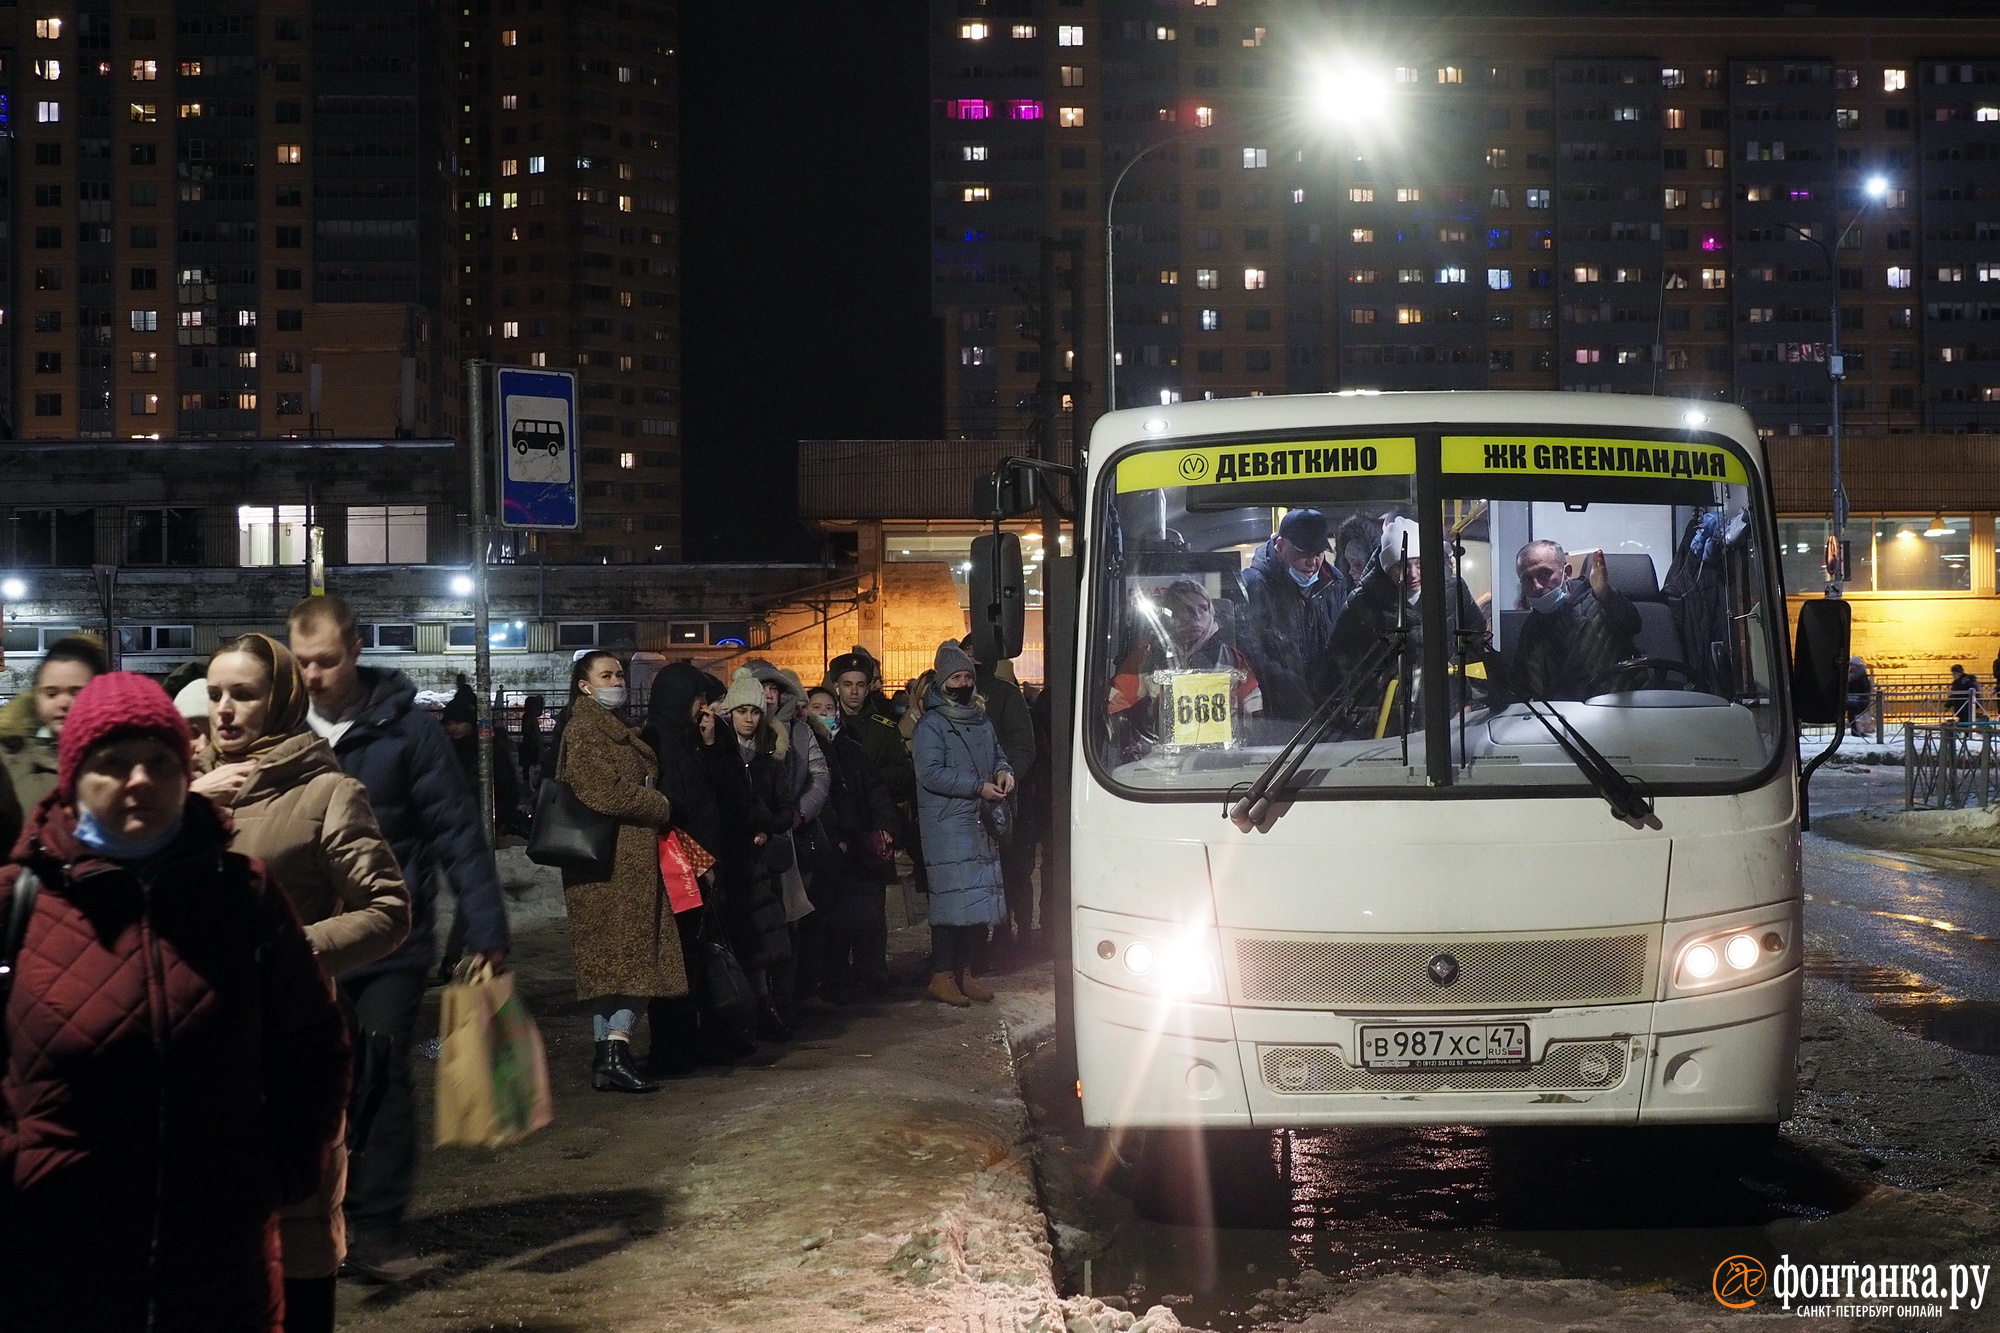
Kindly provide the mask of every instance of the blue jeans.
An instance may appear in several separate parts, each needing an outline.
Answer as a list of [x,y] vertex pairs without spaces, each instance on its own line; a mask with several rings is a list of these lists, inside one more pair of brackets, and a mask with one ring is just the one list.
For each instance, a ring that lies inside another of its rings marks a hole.
[[639,998],[625,995],[606,995],[595,1000],[592,1016],[593,1035],[596,1041],[608,1040],[614,1033],[627,1038],[636,1026],[638,1019],[637,1010],[642,1002]]

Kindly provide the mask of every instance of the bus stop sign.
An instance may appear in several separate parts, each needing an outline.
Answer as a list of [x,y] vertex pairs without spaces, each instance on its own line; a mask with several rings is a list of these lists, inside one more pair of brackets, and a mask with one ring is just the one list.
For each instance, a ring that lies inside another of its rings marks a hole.
[[517,529],[535,528],[574,529],[580,527],[575,377],[569,372],[497,366],[495,373],[500,470],[500,520],[503,527]]

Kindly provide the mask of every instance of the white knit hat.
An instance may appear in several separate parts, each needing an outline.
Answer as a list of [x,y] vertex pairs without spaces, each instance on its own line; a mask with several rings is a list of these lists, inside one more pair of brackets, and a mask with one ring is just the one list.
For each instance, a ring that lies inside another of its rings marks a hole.
[[174,697],[175,709],[186,719],[207,721],[210,705],[207,680],[199,678],[184,686]]
[[756,707],[761,713],[765,708],[766,704],[764,687],[749,669],[739,667],[733,673],[728,690],[721,703],[721,711],[726,713],[743,706]]
[[1406,537],[1409,555],[1414,558],[1419,554],[1419,530],[1416,522],[1406,517],[1398,516],[1387,519],[1383,524],[1379,547],[1379,561],[1383,570],[1390,570],[1402,560],[1404,544]]

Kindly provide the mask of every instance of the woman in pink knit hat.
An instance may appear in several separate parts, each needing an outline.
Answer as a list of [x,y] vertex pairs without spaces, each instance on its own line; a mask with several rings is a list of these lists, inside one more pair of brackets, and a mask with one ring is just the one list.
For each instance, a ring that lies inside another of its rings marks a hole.
[[16,858],[0,870],[0,988],[5,988],[0,1060],[0,1278],[9,1329],[281,1330],[285,1318],[276,1210],[316,1189],[342,1116],[348,1081],[347,1036],[330,988],[287,901],[258,862],[229,850],[230,826],[205,797],[189,794],[190,734],[161,687],[135,673],[100,675],[79,693],[60,736],[57,787],[31,812]]

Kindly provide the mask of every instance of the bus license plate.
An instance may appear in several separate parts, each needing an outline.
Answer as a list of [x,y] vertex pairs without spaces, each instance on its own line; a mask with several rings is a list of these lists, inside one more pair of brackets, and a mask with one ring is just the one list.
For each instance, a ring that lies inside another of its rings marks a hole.
[[1360,1027],[1361,1066],[1370,1069],[1467,1067],[1500,1065],[1523,1066],[1529,1064],[1529,1029],[1526,1023],[1468,1024],[1369,1026]]

